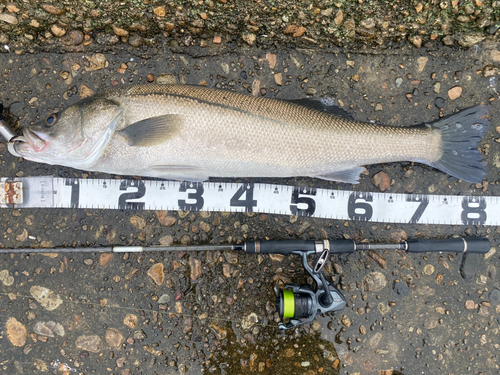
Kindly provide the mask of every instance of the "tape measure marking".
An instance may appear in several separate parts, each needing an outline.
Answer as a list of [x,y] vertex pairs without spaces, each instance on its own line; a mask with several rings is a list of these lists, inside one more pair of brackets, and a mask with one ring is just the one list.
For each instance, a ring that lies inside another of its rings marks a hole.
[[473,225],[500,225],[500,204],[499,197],[493,197],[363,192],[268,184],[239,183],[155,181],[100,179],[56,178],[49,176],[8,179],[0,177],[0,183],[11,182],[23,183],[23,202],[16,204],[5,203],[10,201],[0,189],[0,207],[23,208],[75,208],[98,209],[212,211],[254,212],[345,220],[398,223],[426,224]]

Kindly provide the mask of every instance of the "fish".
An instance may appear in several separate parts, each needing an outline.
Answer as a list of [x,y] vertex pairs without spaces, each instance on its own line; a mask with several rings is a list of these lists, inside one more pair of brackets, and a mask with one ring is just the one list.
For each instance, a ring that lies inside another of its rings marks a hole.
[[7,144],[13,155],[32,161],[118,175],[141,176],[175,180],[204,181],[212,177],[234,178],[267,177],[279,178],[296,177],[308,177],[354,184],[358,182],[365,165],[405,161],[423,163],[464,181],[475,183],[483,181],[487,174],[487,167],[477,146],[489,128],[489,109],[485,104],[469,108],[437,121],[416,126],[386,126],[356,121],[330,98],[314,98],[289,101],[248,95],[232,91],[200,86],[146,84],[123,86],[107,90],[73,104],[61,112],[51,113],[43,120],[23,129],[23,134]]

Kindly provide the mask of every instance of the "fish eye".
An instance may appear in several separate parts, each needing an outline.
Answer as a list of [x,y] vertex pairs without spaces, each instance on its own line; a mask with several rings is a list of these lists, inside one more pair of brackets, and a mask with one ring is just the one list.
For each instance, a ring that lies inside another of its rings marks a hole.
[[48,115],[45,121],[46,125],[50,127],[50,126],[54,125],[57,120],[57,114],[55,113]]

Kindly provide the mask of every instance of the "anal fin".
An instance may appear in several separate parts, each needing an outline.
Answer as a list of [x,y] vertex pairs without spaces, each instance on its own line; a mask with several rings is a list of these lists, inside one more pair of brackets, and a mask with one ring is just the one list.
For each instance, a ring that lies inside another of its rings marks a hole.
[[322,175],[309,176],[310,177],[332,181],[348,183],[353,184],[358,184],[360,175],[366,169],[363,167],[358,166],[347,169],[333,172]]

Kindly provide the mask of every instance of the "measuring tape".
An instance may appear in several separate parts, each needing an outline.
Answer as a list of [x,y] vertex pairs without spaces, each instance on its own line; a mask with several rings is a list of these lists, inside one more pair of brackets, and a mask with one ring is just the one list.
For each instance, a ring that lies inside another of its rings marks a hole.
[[61,208],[198,211],[247,212],[305,216],[331,219],[395,223],[467,225],[500,225],[500,198],[467,196],[357,192],[343,190],[307,188],[274,184],[158,181],[98,179],[56,178],[51,176],[7,179],[0,177],[0,208]]

